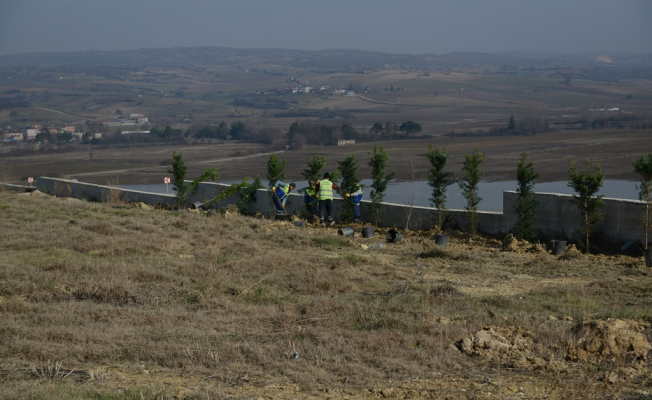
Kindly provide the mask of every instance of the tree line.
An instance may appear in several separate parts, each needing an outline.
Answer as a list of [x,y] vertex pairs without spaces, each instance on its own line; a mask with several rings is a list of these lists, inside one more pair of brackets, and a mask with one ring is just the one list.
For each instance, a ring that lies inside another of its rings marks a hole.
[[[464,176],[456,180],[452,171],[445,171],[449,155],[444,148],[437,148],[430,144],[427,153],[429,167],[427,180],[431,190],[429,201],[434,209],[432,215],[436,231],[443,232],[448,217],[446,205],[447,188],[454,183],[458,184],[466,201],[464,208],[468,222],[467,231],[476,236],[480,229],[478,207],[482,199],[479,195],[479,184],[485,173],[481,166],[486,156],[477,148],[470,154],[465,153],[462,170]],[[336,160],[337,166],[329,172],[331,181],[340,187],[338,193],[343,196],[343,204],[340,216],[341,223],[351,223],[354,219],[354,200],[345,194],[354,193],[361,179],[358,175],[359,163],[365,161],[371,168],[371,201],[367,206],[372,222],[378,226],[384,209],[383,201],[389,184],[395,173],[387,171],[390,158],[388,152],[381,146],[375,145],[364,160],[359,159],[355,154],[347,154],[343,160]],[[587,253],[591,251],[590,241],[597,228],[597,224],[606,216],[599,211],[604,204],[602,195],[596,195],[603,186],[605,176],[599,164],[586,159],[584,171],[580,170],[574,158],[568,158],[569,187],[574,190],[573,201],[577,208],[580,227],[577,232],[578,243]],[[534,185],[541,174],[535,172],[533,163],[527,161],[527,155],[523,153],[516,168],[517,190],[518,195],[515,210],[518,218],[511,231],[518,237],[531,242],[537,238],[536,231],[538,204],[534,197]],[[642,229],[641,240],[646,250],[652,229],[652,153],[633,159],[633,170],[642,178],[638,186],[640,200],[644,202],[644,210],[641,217]],[[210,179],[217,180],[219,176],[216,168],[209,169],[189,184],[185,183],[186,168],[181,154],[173,153],[172,169],[168,172],[172,174],[172,184],[177,193],[175,203],[177,207],[186,206],[199,182]],[[248,177],[239,184],[234,185],[210,201],[218,201],[240,193],[239,207],[243,212],[246,204],[254,198],[257,189],[263,188],[260,177],[256,177],[251,184]],[[327,164],[326,157],[315,155],[310,159],[306,159],[307,167],[300,174],[307,180],[318,181]],[[270,187],[278,180],[285,180],[286,160],[280,160],[276,154],[272,154],[267,164],[267,177]]]

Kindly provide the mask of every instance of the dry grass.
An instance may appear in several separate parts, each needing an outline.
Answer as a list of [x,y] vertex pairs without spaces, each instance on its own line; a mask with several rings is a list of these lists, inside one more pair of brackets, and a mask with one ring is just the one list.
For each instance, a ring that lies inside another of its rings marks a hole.
[[[470,384],[480,376],[511,381],[530,380],[550,398],[563,398],[568,385],[556,385],[559,380],[599,382],[575,371],[559,377],[512,366],[508,363],[469,357],[451,348],[451,344],[487,325],[534,332],[537,357],[564,359],[563,341],[576,338],[568,323],[548,318],[569,316],[575,320],[612,317],[650,320],[650,277],[625,275],[626,265],[641,261],[625,257],[561,259],[546,255],[501,252],[489,245],[470,245],[453,237],[448,249],[428,248],[426,232],[405,235],[405,242],[375,250],[362,250],[359,244],[372,244],[374,239],[343,240],[334,229],[295,229],[289,224],[241,217],[210,219],[204,213],[152,211],[108,204],[78,203],[73,206],[53,197],[0,193],[0,369],[7,371],[35,368],[40,375],[61,378],[55,366],[88,373],[101,370],[106,379],[81,382],[50,378],[32,387],[34,377],[0,373],[2,399],[30,394],[34,398],[141,398],[173,398],[181,387],[194,398],[249,398],[246,393],[280,394],[278,387],[295,387],[305,395],[337,390],[362,396],[374,387],[402,387],[416,379],[424,390],[449,385],[454,376]],[[501,390],[494,384],[479,391]],[[37,367],[51,362],[51,369]]]
[[119,204],[124,203],[124,196],[122,190],[119,189],[119,178],[115,177],[108,180],[106,186],[110,186],[108,197],[105,201],[109,204]]

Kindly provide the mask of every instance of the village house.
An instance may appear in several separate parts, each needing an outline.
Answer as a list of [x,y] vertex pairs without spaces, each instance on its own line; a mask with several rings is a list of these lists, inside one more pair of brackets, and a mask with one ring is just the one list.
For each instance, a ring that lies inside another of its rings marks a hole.
[[30,127],[22,129],[22,132],[24,140],[35,140],[36,136],[40,133],[40,128]]
[[103,125],[111,127],[132,126],[136,125],[140,125],[149,123],[148,117],[141,114],[130,114],[128,118],[119,118],[114,121],[107,121],[103,122]]
[[23,141],[24,137],[23,133],[21,132],[9,132],[4,134],[4,140],[2,140],[6,142]]

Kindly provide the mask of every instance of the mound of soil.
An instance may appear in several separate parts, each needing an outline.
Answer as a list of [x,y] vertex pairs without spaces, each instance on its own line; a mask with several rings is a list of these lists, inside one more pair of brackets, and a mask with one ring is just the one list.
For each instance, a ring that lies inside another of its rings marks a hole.
[[652,373],[647,364],[647,356],[652,347],[643,332],[649,325],[632,320],[610,319],[580,322],[571,329],[580,337],[576,340],[569,340],[565,343],[566,359],[556,359],[552,353],[542,356],[543,352],[534,333],[514,327],[486,327],[454,343],[454,347],[469,356],[476,356],[488,361],[497,362],[510,368],[537,370],[548,372],[569,372],[578,364],[607,365],[611,366],[601,379],[611,382],[622,381],[632,381],[652,378]]
[[605,321],[601,320],[578,323],[573,329],[582,336],[578,341],[567,343],[567,359],[571,361],[584,361],[601,362],[607,360],[613,361],[619,358],[632,358],[643,361],[647,360],[647,356],[652,347],[643,332],[649,325],[630,320],[610,319]]
[[498,361],[502,364],[511,368],[540,370],[548,372],[558,372],[565,371],[569,368],[563,361],[555,359],[551,356],[546,359],[538,355],[541,351],[536,351],[535,342],[535,335],[531,332],[512,327],[486,327],[455,343],[455,347],[465,354],[472,356],[478,356],[486,360]]
[[216,209],[218,215],[227,218],[240,214],[240,212],[236,205],[231,204],[231,205],[226,206],[222,207]]

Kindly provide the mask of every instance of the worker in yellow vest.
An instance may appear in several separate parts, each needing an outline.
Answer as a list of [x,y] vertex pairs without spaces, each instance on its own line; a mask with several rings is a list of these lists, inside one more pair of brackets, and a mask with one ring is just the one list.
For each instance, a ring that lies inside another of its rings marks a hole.
[[318,214],[319,212],[318,208],[318,203],[316,195],[316,191],[315,182],[311,179],[307,188],[303,189],[304,193],[304,207],[308,213],[313,214]]
[[330,175],[327,171],[324,175],[323,180],[317,182],[315,190],[319,203],[320,211],[320,226],[324,226],[327,219],[329,225],[334,225],[334,221],[332,213],[333,190],[338,191],[341,189],[330,181]]
[[288,196],[291,191],[295,189],[296,185],[295,183],[286,184],[278,179],[272,187],[272,191],[274,194],[273,200],[276,207],[276,215],[275,219],[280,219],[281,215],[285,214],[285,204],[287,200]]

